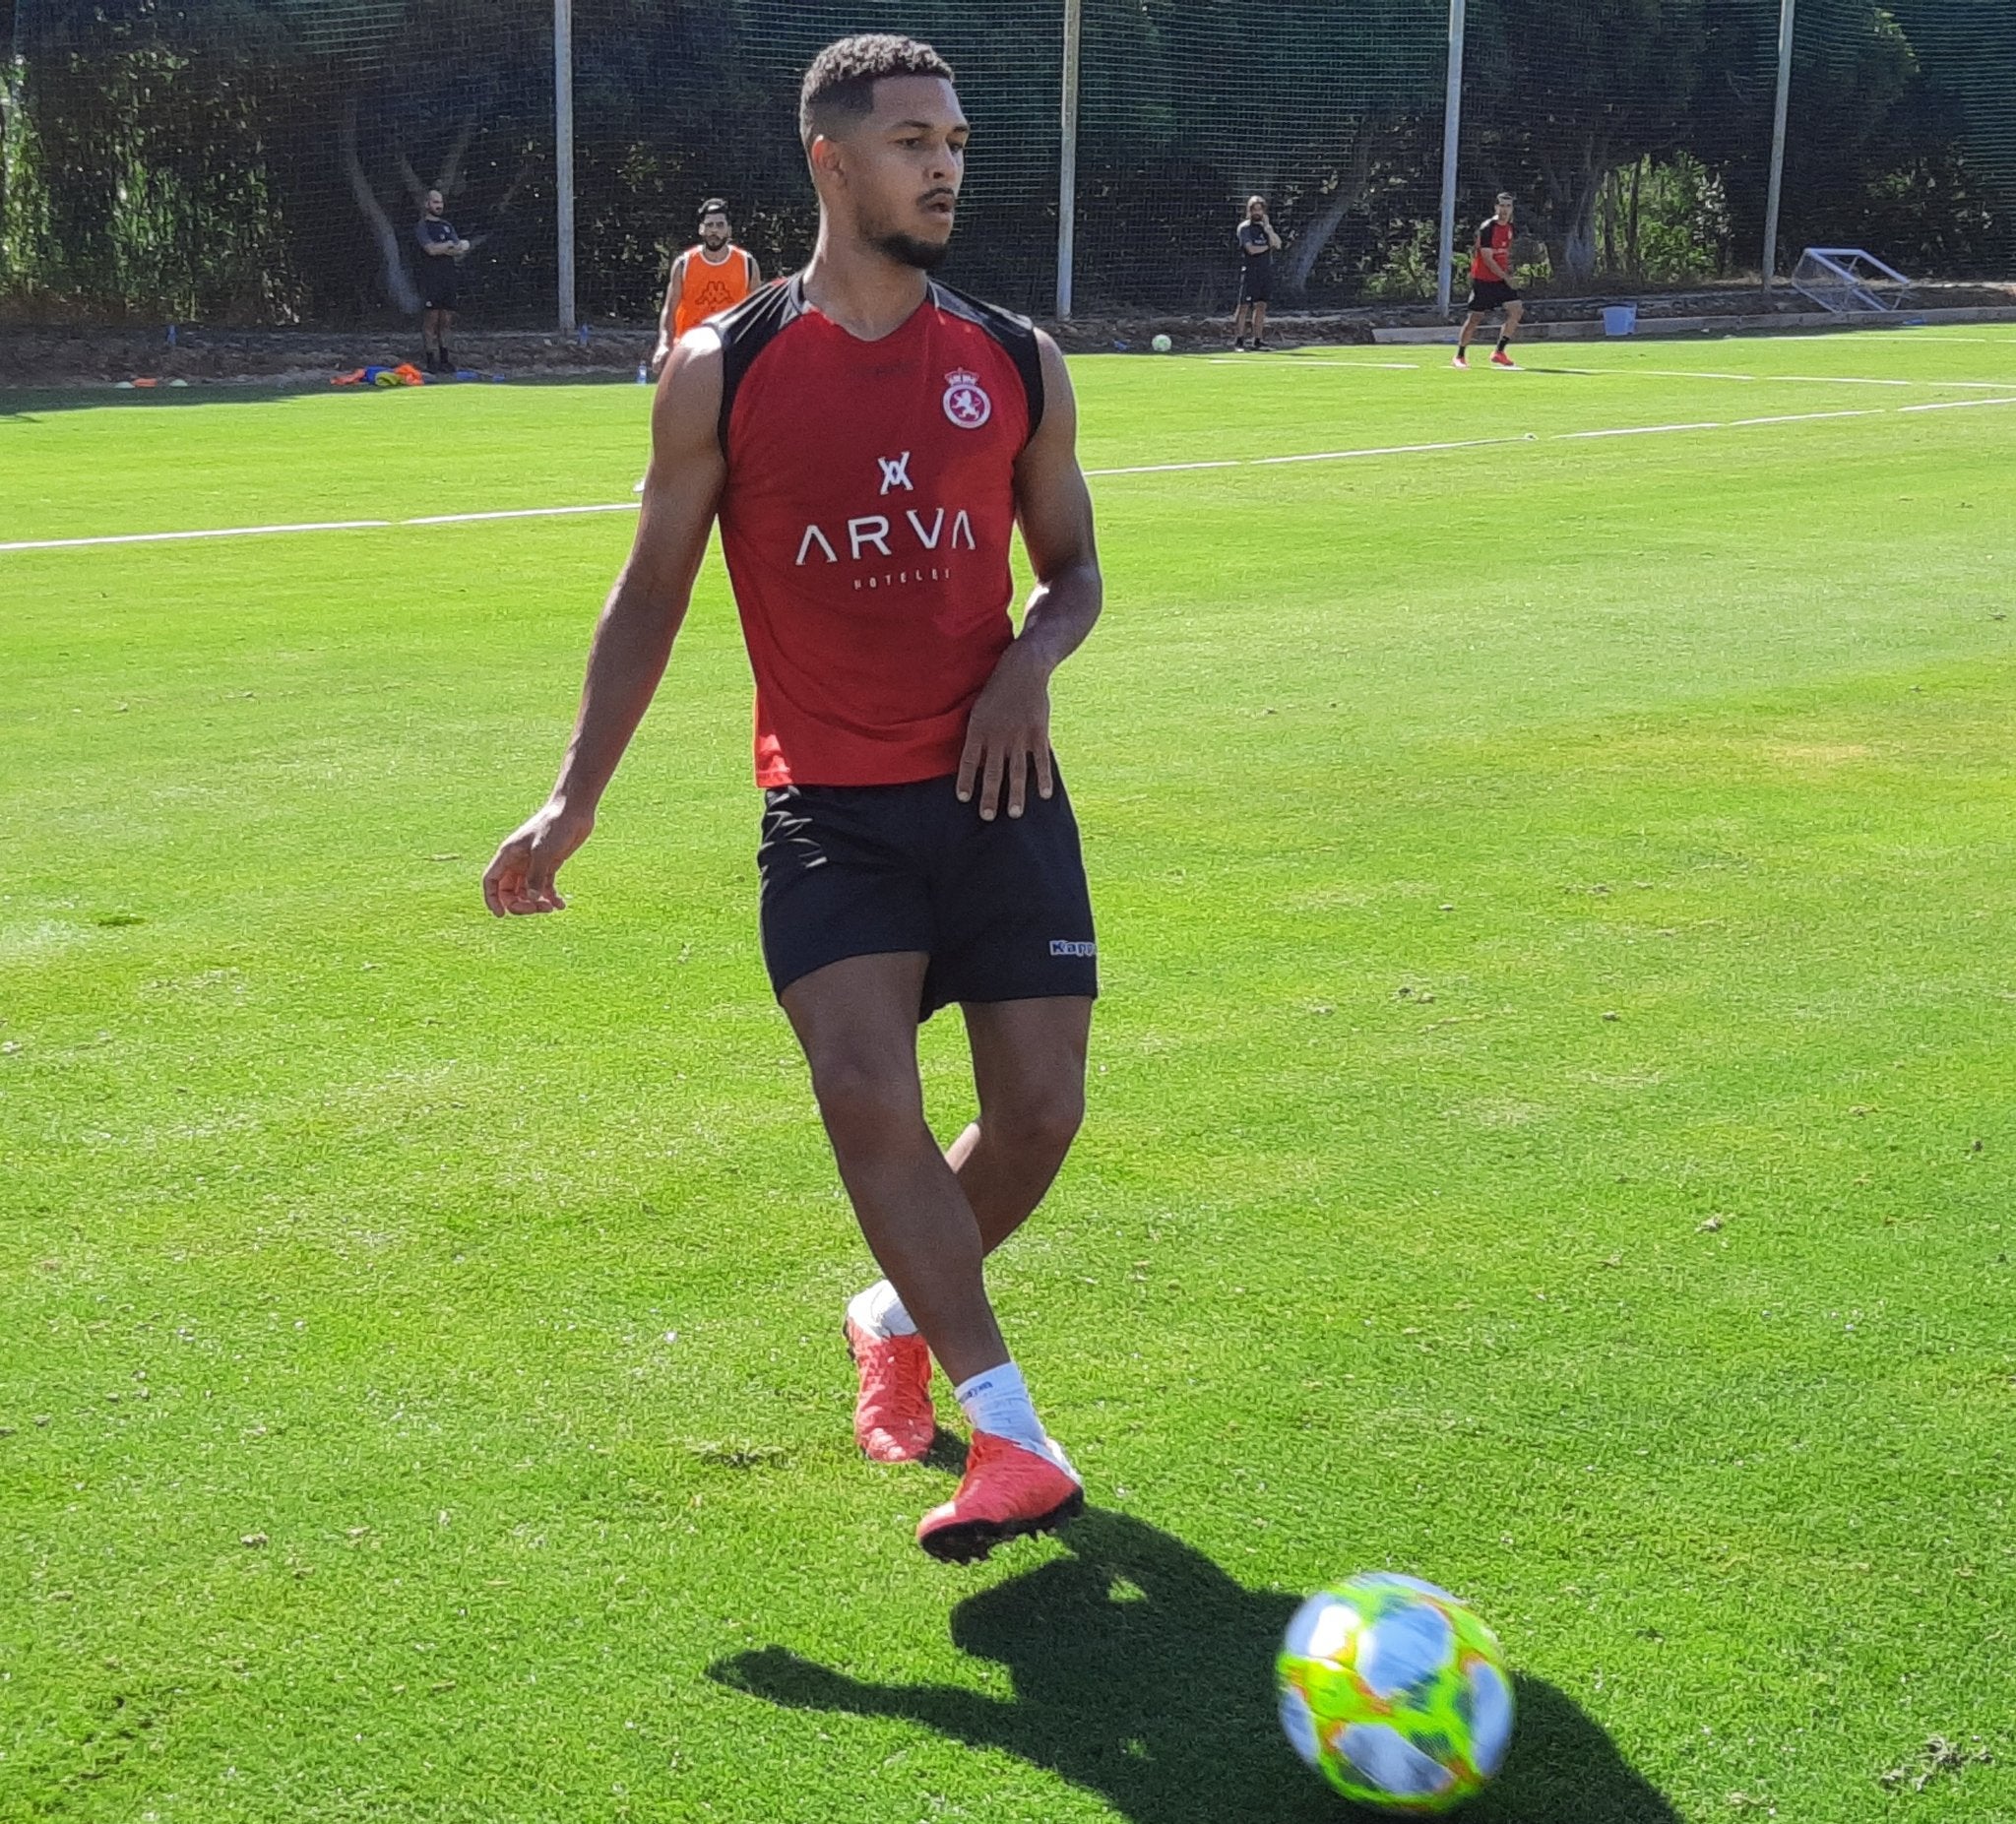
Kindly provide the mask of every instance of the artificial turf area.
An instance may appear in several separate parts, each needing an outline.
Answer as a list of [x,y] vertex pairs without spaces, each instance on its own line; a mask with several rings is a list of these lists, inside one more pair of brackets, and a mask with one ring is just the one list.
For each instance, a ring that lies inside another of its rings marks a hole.
[[[1353,1568],[1409,1569],[1467,1593],[1496,1625],[1520,1675],[1522,1732],[1478,1824],[1992,1819],[2016,1815],[2016,799],[2008,745],[2016,705],[2016,329],[1527,349],[1525,373],[1450,373],[1441,349],[1077,362],[1089,468],[1236,464],[1100,476],[1108,616],[1057,682],[1057,740],[1085,828],[1105,955],[1088,1128],[1053,1199],[995,1264],[1003,1322],[1097,1510],[1063,1536],[960,1571],[924,1559],[910,1531],[955,1470],[871,1468],[851,1450],[840,1306],[868,1271],[754,942],[747,672],[718,561],[557,918],[497,924],[479,907],[480,868],[549,783],[628,513],[0,552],[0,1818],[161,1821],[1014,1820],[1307,1824],[1344,1813],[1278,1735],[1270,1656],[1296,1597]],[[642,389],[579,386],[43,402],[0,415],[0,541],[628,502],[643,451]],[[956,1018],[923,1035],[935,1118],[948,1138],[970,1113]],[[1438,443],[1473,446],[1265,466],[1258,459]]]

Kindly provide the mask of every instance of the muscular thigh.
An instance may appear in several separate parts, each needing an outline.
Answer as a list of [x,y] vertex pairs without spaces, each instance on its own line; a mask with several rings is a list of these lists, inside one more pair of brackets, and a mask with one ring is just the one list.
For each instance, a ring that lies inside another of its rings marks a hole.
[[916,1058],[917,1012],[926,958],[921,952],[850,957],[804,975],[786,987],[779,998],[812,1069],[815,1091],[823,1096],[844,1084],[856,1093],[875,1085],[884,1093],[920,1099]]
[[1065,1101],[1074,1104],[1082,1099],[1093,1006],[1090,996],[1055,997],[966,1004],[963,1008],[983,1122],[989,1109],[1019,1112]]

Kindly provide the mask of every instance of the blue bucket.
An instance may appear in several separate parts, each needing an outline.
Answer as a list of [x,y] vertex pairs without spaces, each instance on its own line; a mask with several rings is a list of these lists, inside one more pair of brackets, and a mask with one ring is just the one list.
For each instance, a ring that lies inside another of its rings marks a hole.
[[1637,317],[1637,307],[1635,303],[1604,307],[1602,313],[1606,335],[1611,337],[1621,337],[1633,334]]

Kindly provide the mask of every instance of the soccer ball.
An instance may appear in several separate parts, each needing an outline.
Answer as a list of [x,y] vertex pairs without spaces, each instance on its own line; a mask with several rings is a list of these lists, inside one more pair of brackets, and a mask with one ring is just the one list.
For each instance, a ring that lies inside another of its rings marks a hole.
[[1151,346],[1156,353],[1167,353],[1172,350],[1172,339],[1167,334],[1158,334],[1152,338]]
[[1281,1724],[1295,1751],[1345,1797],[1394,1814],[1443,1813],[1482,1789],[1502,1765],[1513,1728],[1514,1696],[1495,1635],[1466,1604],[1432,1584],[1401,1575],[1363,1574],[1319,1591],[1302,1604],[1290,1622],[1277,1663]]

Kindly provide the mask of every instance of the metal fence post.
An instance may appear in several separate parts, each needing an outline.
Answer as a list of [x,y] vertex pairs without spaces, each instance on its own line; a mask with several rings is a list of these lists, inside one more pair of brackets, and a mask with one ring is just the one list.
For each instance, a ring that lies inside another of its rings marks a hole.
[[1061,92],[1057,260],[1055,285],[1055,315],[1059,321],[1069,319],[1072,313],[1080,46],[1082,20],[1082,0],[1064,0]]
[[555,99],[557,262],[557,293],[559,328],[566,333],[576,329],[576,286],[573,60],[571,42],[571,0],[554,0],[553,47]]
[[1443,159],[1436,286],[1437,310],[1446,314],[1451,306],[1451,261],[1455,243],[1455,211],[1462,99],[1463,62],[1466,22],[1466,0],[1449,0],[1447,79],[1443,143]]
[[1793,54],[1796,0],[1781,0],[1778,70],[1762,265],[1762,289],[1767,293],[1772,289],[1776,276],[1777,243],[1779,227]]

